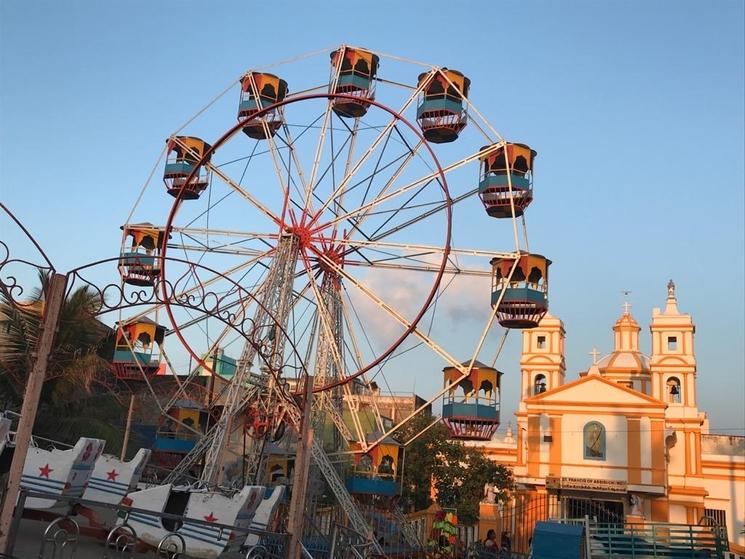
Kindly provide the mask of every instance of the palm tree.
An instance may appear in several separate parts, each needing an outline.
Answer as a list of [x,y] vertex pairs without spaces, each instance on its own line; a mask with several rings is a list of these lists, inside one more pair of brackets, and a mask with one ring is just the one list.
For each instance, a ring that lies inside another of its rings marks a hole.
[[[74,290],[66,296],[60,314],[57,331],[50,355],[34,431],[36,435],[72,444],[82,435],[108,439],[107,450],[112,451],[121,446],[124,407],[112,392],[105,388],[106,380],[113,379],[107,357],[112,351],[112,330],[95,318],[102,301],[99,293],[87,285]],[[50,282],[49,273],[39,272],[40,286],[22,306],[14,305],[4,294],[0,299],[0,398],[4,398],[6,407],[16,407],[20,404],[39,338],[41,319]]]

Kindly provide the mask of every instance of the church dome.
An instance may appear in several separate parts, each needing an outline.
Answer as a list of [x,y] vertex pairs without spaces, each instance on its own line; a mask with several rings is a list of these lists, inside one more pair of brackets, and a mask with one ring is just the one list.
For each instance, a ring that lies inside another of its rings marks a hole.
[[639,349],[639,335],[641,328],[629,311],[629,305],[627,305],[622,315],[613,326],[614,336],[614,351],[597,362],[597,366],[601,374],[607,372],[618,372],[649,373],[649,358],[641,353]]
[[638,371],[639,372],[649,372],[649,358],[640,352],[636,351],[625,351],[616,351],[606,356],[598,361],[597,366],[601,373],[611,370]]
[[638,323],[629,312],[624,312],[624,314],[618,319],[614,325],[613,329],[615,332],[624,331],[633,331],[640,332],[641,328]]

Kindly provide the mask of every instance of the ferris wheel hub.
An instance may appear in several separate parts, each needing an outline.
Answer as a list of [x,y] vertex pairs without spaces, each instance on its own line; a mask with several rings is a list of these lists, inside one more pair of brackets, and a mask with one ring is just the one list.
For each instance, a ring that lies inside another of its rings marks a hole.
[[299,225],[288,227],[288,232],[296,238],[301,249],[307,249],[311,247],[313,239],[310,226],[304,225]]

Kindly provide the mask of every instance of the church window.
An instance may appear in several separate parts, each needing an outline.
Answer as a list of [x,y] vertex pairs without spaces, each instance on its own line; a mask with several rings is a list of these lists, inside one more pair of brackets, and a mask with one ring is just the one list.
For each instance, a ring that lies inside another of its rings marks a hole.
[[667,390],[668,402],[677,404],[681,403],[681,387],[679,379],[675,377],[670,377],[667,381]]
[[538,394],[542,393],[546,391],[546,378],[544,374],[540,374],[535,377],[533,394]]
[[537,347],[540,349],[545,349],[546,345],[546,336],[538,336],[537,339]]
[[676,351],[677,349],[677,336],[668,336],[667,341],[667,347],[668,351]]
[[584,455],[584,459],[601,460],[606,460],[606,432],[604,427],[600,422],[593,421],[586,424],[583,431]]
[[620,384],[630,389],[633,389],[633,382],[631,381],[619,381],[619,385]]

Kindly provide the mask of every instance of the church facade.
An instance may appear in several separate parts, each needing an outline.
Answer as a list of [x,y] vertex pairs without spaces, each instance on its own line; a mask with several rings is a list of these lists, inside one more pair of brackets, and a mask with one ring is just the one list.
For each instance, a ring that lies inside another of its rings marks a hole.
[[[696,524],[707,516],[726,524],[732,552],[745,553],[745,438],[709,433],[707,414],[699,409],[697,398],[697,369],[694,348],[695,327],[691,316],[679,311],[675,288],[671,280],[664,309],[654,309],[650,325],[652,354],[648,357],[639,350],[640,327],[627,308],[613,326],[614,352],[599,359],[595,351],[592,366],[575,380],[567,381],[564,354],[565,329],[561,320],[548,314],[537,328],[523,331],[521,367],[521,396],[514,433],[510,427],[504,437],[478,444],[490,458],[512,467],[521,500],[540,499],[553,503],[549,514],[571,518],[590,513],[606,521],[657,522]],[[490,518],[482,518],[486,527]]]

